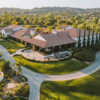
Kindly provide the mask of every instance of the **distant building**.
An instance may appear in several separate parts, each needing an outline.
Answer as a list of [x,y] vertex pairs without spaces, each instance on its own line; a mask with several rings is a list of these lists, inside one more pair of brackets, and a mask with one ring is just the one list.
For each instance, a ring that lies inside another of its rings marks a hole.
[[[84,31],[85,33],[85,42],[87,46],[88,38],[89,36],[90,40],[90,45],[92,43],[92,39],[94,36],[94,44],[96,44],[96,39],[98,38],[99,39],[100,38],[100,34],[97,34],[95,31],[93,35],[93,32],[90,31],[90,35],[88,30],[83,31],[85,30],[82,30],[76,29],[71,26],[64,26],[62,27],[63,31],[69,32],[68,33],[73,39],[77,41],[76,44],[76,48],[78,45],[79,35],[80,35],[81,47],[83,46],[84,38]],[[79,33],[80,31],[80,34]]]
[[17,25],[10,25],[6,27],[4,27],[1,31],[2,35],[5,37],[6,37],[11,34],[12,34],[17,31],[24,29],[24,27]]

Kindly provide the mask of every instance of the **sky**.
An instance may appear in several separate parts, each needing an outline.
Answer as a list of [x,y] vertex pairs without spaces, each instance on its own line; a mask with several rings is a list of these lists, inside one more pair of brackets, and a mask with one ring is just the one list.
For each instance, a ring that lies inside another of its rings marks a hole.
[[84,8],[100,8],[100,0],[0,0],[0,8],[5,7],[10,8],[14,8],[12,7],[16,8],[20,8],[29,9],[41,7],[55,7],[53,6],[60,7],[58,6],[63,7],[69,7]]

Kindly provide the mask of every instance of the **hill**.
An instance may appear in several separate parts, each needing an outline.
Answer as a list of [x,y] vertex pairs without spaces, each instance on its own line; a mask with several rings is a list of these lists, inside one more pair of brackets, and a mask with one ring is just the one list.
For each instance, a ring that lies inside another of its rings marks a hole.
[[75,8],[65,7],[45,7],[41,8],[37,8],[31,9],[27,9],[13,8],[0,8],[0,15],[5,14],[3,13],[8,13],[16,15],[25,15],[26,13],[26,15],[41,14],[51,13],[56,14],[62,14],[71,15],[69,16],[74,15],[81,14],[85,14],[89,13],[95,15],[93,14],[98,15],[100,15],[100,8],[88,9]]
[[12,8],[0,8],[0,14],[6,13],[7,11],[7,13],[18,14],[39,14],[52,13],[56,14],[59,13],[57,14],[62,13],[71,13],[72,14],[83,13],[87,11],[85,9],[77,8],[61,7],[45,7],[43,8],[38,8],[30,9],[26,9]]

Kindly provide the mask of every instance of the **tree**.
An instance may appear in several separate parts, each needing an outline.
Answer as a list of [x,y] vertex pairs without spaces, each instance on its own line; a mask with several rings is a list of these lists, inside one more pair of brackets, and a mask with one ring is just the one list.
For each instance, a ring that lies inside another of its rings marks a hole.
[[79,38],[78,43],[78,47],[81,47],[81,30],[79,28]]
[[15,20],[13,21],[12,22],[13,25],[18,25],[19,23]]
[[53,28],[51,27],[53,26],[48,26],[46,30],[47,30],[48,33],[51,33]]
[[90,24],[87,23],[86,26],[87,31],[88,29],[88,34],[87,43],[87,47],[91,46],[90,45],[90,41],[91,37],[90,39],[91,33],[90,35],[91,31],[90,28]]
[[80,31],[79,32],[79,47],[81,44],[81,31],[84,30],[84,37],[83,41],[83,45],[84,47],[86,43],[85,42],[85,36],[86,32],[85,28],[85,24],[79,24],[78,26],[79,30],[82,30]]
[[60,25],[56,27],[56,30],[61,30],[61,29]]
[[88,36],[87,43],[87,47],[91,46],[90,45],[90,30],[88,30]]
[[20,74],[22,72],[21,67],[22,66],[18,63],[15,63],[14,68],[15,66],[16,71],[16,75]]
[[95,28],[95,24],[93,24],[95,23],[91,24],[90,28],[92,31],[92,37],[91,46],[94,47],[94,38],[95,30],[94,32]]
[[100,28],[98,24],[96,27],[96,43],[99,43],[100,32]]
[[36,33],[37,32],[41,32],[42,30],[42,28],[38,26],[36,27],[35,28]]
[[73,29],[74,28],[77,28],[78,25],[74,23],[75,24],[72,24]]

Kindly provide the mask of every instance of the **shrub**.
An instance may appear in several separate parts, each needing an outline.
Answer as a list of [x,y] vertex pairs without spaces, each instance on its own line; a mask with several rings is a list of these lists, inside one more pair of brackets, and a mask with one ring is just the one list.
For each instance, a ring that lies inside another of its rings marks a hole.
[[84,48],[80,49],[74,52],[76,53],[73,54],[73,58],[74,57],[80,60],[85,61],[90,61],[91,62],[95,60],[96,54],[95,50],[94,50],[90,48]]
[[0,52],[0,58],[2,56],[2,52]]
[[95,45],[94,49],[96,50],[94,51],[100,51],[100,44],[98,45],[99,44]]
[[11,54],[16,52],[16,49],[10,49],[8,50]]
[[6,61],[4,60],[0,60],[0,71],[3,72],[5,68]]

